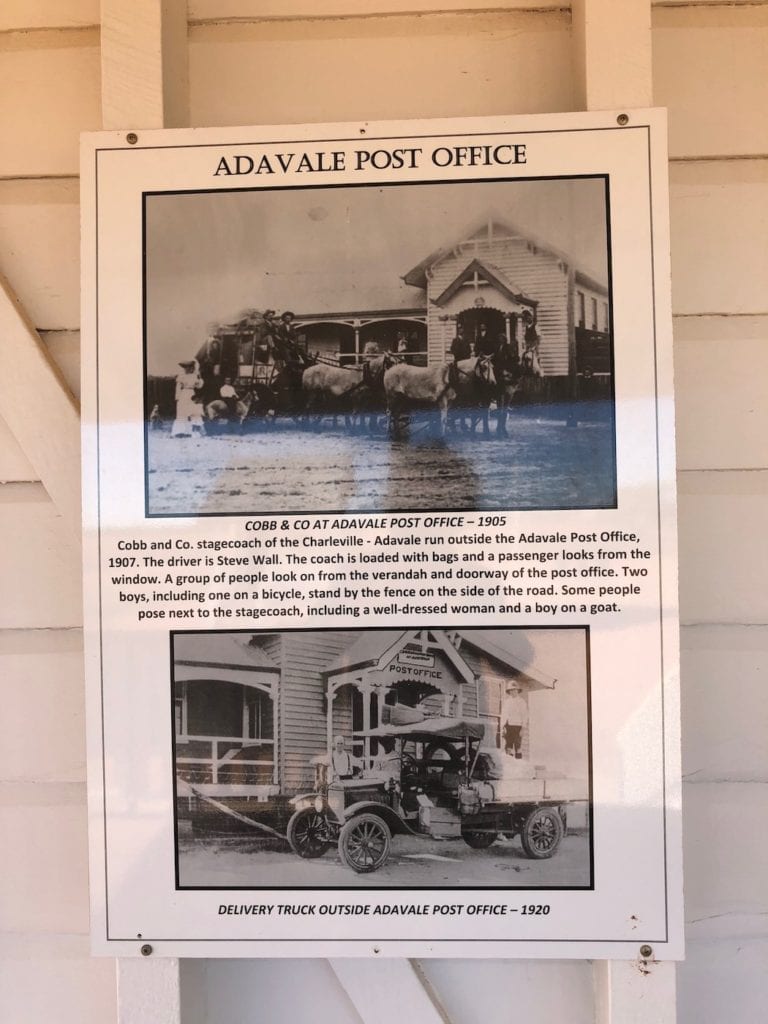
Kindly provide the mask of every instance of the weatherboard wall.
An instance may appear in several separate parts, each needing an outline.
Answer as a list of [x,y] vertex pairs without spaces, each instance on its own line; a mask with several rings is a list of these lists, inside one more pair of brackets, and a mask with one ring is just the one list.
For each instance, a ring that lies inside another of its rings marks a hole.
[[281,792],[291,794],[304,790],[312,790],[314,783],[314,771],[310,763],[312,758],[327,751],[326,687],[322,671],[357,638],[357,634],[350,631],[334,630],[287,633],[282,634],[280,700],[281,736],[280,779]]
[[[521,238],[496,238],[491,241],[478,239],[470,245],[462,246],[461,251],[443,258],[431,267],[428,289],[429,351],[430,362],[444,361],[445,354],[455,333],[455,322],[442,319],[447,313],[434,302],[474,258],[484,259],[500,269],[508,280],[519,288],[521,292],[537,302],[537,325],[541,340],[539,354],[543,372],[550,376],[566,376],[569,371],[569,303],[570,299],[567,268],[562,262],[550,254],[537,249],[533,243]],[[474,295],[471,287],[464,287],[459,294],[465,296],[463,309],[474,309]],[[451,303],[452,309],[459,310],[460,299],[457,295]],[[489,297],[488,304],[492,308],[493,299]]]
[[[509,668],[500,664],[485,654],[464,643],[460,648],[460,654],[481,682],[478,688],[478,713],[481,718],[488,719],[486,730],[486,739],[499,729],[498,742],[504,742],[500,731],[504,725],[500,722],[501,705],[506,693],[506,687],[513,675]],[[530,749],[530,727],[524,727],[522,734],[522,749],[523,757],[528,758]],[[518,679],[522,687],[522,694],[527,701],[529,695],[522,672]]]
[[[666,0],[653,6],[654,102],[670,107],[670,169],[681,546],[682,673],[688,951],[678,973],[680,1024],[753,1024],[768,1006],[768,927],[759,824],[765,820],[766,676],[768,665],[766,578],[768,311],[766,304],[768,209],[768,4],[763,0]],[[9,583],[1,611],[2,694],[3,940],[0,962],[1,1014],[11,1024],[117,1022],[114,961],[89,958],[79,557],[65,525],[12,431],[0,419],[0,573]],[[444,3],[422,0],[189,0],[193,125],[547,112],[574,108],[571,18],[567,3],[545,0],[493,9],[486,0]],[[101,127],[98,0],[8,0],[0,6],[0,117],[4,143],[0,156],[0,265],[74,393],[79,394],[78,132]],[[325,962],[265,960],[184,961],[182,969],[182,1024],[270,1024],[287,1020],[360,1024],[361,1019]],[[593,1024],[592,965],[576,961],[427,961],[421,965],[454,1024],[506,1023],[513,991],[516,1016],[530,1024]],[[751,841],[734,839],[747,824]]]

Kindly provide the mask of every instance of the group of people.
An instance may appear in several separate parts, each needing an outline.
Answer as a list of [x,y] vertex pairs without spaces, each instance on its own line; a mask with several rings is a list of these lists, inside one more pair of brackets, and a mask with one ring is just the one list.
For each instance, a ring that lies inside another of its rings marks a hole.
[[295,316],[292,311],[286,310],[278,316],[275,310],[267,309],[262,313],[252,315],[249,327],[254,330],[254,342],[258,361],[284,363],[300,360],[300,349],[294,325]]
[[[172,437],[186,437],[204,433],[203,407],[201,400],[202,391],[209,388],[212,366],[217,390],[206,401],[216,398],[223,402],[230,419],[237,416],[239,399],[233,376],[216,377],[221,356],[221,343],[215,336],[207,342],[195,359],[179,363],[182,372],[177,375],[175,390],[176,413],[171,432]],[[526,310],[523,314],[523,351],[519,355],[515,345],[510,345],[505,333],[493,335],[487,323],[481,320],[470,334],[459,321],[448,353],[455,363],[477,356],[492,357],[497,371],[503,371],[506,379],[535,378],[542,375],[538,354],[540,339],[532,312]],[[289,309],[278,315],[276,309],[250,312],[241,325],[244,334],[247,327],[248,340],[240,345],[239,364],[273,364],[277,366],[306,365],[306,354],[302,352],[294,324],[295,316]],[[414,356],[419,351],[418,336],[398,329],[394,347],[397,355],[402,362],[415,362]],[[378,366],[381,349],[375,341],[368,341],[363,354],[364,370],[374,363]],[[155,410],[157,423],[160,423],[159,410]]]
[[[195,359],[180,362],[181,373],[177,374],[175,386],[175,416],[171,431],[171,437],[187,437],[204,433],[204,424],[202,396],[204,389],[209,391],[207,402],[218,398],[223,402],[230,417],[235,418],[238,413],[239,396],[232,375],[216,379],[217,365],[221,359],[221,343],[215,336],[204,345]],[[251,340],[242,346],[239,355],[240,362],[250,364],[274,363],[278,365],[303,361],[294,325],[295,314],[288,309],[278,316],[276,309],[251,312],[243,322],[251,335]],[[160,426],[161,420],[157,405],[150,416],[150,426]],[[210,393],[210,379],[215,380],[216,392]],[[210,369],[215,366],[213,377]]]
[[[456,363],[477,356],[498,357],[501,352],[506,353],[510,347],[506,334],[502,332],[493,336],[487,324],[482,320],[478,325],[473,336],[468,335],[462,323],[457,323],[456,334],[448,351]],[[542,373],[539,361],[539,350],[540,338],[532,313],[527,310],[523,314],[523,351],[518,357],[516,347],[513,346],[512,358],[517,361],[517,368],[521,377],[540,377]]]

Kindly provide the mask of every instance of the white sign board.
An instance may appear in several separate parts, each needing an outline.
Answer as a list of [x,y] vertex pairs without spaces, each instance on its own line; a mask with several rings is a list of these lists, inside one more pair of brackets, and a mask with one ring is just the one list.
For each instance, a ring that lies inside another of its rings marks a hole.
[[633,957],[647,943],[661,959],[682,955],[674,452],[664,114],[639,110],[626,120],[603,114],[378,124],[97,134],[83,139],[83,470],[90,799],[94,950],[105,955],[137,955],[145,942],[163,956],[315,955]]

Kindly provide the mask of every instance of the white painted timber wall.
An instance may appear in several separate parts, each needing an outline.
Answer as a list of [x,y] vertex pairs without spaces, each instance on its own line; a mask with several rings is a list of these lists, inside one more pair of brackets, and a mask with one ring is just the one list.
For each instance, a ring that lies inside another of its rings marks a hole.
[[[688,959],[678,972],[678,1019],[685,1024],[743,1024],[763,1018],[768,1000],[768,904],[764,846],[768,806],[765,750],[768,730],[768,558],[764,531],[768,516],[768,245],[768,1],[671,0],[652,7],[653,102],[670,107],[673,263],[679,459],[686,876]],[[89,959],[79,551],[66,510],[66,477],[78,478],[76,459],[53,472],[33,430],[40,418],[39,395],[31,388],[27,431],[0,422],[0,811],[3,840],[0,879],[0,1019],[6,1024],[113,1022],[118,1019],[115,962]],[[192,125],[539,112],[574,109],[579,103],[570,10],[565,0],[220,0],[189,0],[189,94]],[[4,0],[0,16],[0,267],[72,391],[78,389],[78,132],[101,128],[99,0]],[[359,986],[326,961],[189,961],[181,964],[182,1024],[302,1021],[356,1022],[373,1018],[359,1003]],[[428,961],[418,966],[452,1022],[611,1021],[588,963]],[[121,970],[121,1021],[176,1020],[171,965],[168,986],[161,965],[138,961]],[[146,990],[169,996],[154,1014],[136,993],[150,970],[154,981]],[[0,340],[4,360],[21,356],[22,335],[9,329]],[[430,1019],[415,990],[400,1019]],[[635,1012],[620,1019],[650,1021],[639,990]],[[136,4],[109,0],[104,11],[122,7],[130,15]],[[619,60],[638,57],[618,47]],[[377,987],[386,997],[383,969]]]

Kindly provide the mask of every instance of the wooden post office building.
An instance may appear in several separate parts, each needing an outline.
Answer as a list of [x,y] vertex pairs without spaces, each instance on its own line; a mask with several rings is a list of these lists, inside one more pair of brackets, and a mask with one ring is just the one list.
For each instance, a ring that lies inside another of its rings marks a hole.
[[459,326],[468,340],[476,340],[482,324],[493,341],[504,339],[522,353],[524,336],[524,312],[532,314],[540,340],[538,357],[550,394],[559,397],[572,394],[577,378],[609,383],[612,364],[610,347],[611,321],[608,286],[585,273],[571,257],[498,219],[489,219],[431,253],[402,276],[395,298],[388,307],[381,294],[375,311],[344,310],[343,296],[332,296],[339,309],[299,315],[297,328],[304,333],[308,349],[339,355],[343,359],[358,358],[369,340],[394,351],[398,334],[407,336],[410,350],[430,365],[444,362]]
[[[487,736],[498,743],[501,703],[509,680],[517,680],[526,699],[531,690],[554,687],[554,680],[538,669],[523,631],[496,629],[418,629],[316,630],[252,633],[177,633],[173,635],[173,681],[176,767],[181,798],[193,793],[240,806],[274,801],[313,788],[312,759],[330,750],[334,736],[343,735],[349,748],[367,764],[377,755],[376,740],[365,734],[387,719],[386,705],[417,708],[429,716],[484,718],[488,722]],[[529,737],[523,734],[523,751],[527,753]]]
[[[468,341],[476,341],[483,327],[494,344],[503,339],[523,353],[525,328],[524,313],[531,313],[539,340],[538,355],[543,377],[536,394],[546,399],[605,398],[612,396],[611,310],[608,284],[589,275],[568,255],[505,222],[489,217],[431,253],[398,278],[382,272],[378,266],[363,267],[355,280],[337,280],[332,288],[304,289],[304,307],[294,314],[296,335],[308,351],[344,364],[360,362],[367,344],[374,343],[382,350],[396,351],[404,340],[412,364],[432,365],[445,362],[459,328]],[[254,331],[244,322],[219,325],[206,343],[216,345],[232,376],[238,376],[238,364],[250,363]],[[173,378],[149,378],[148,409],[157,403],[167,416],[172,414]],[[277,309],[297,306],[293,283],[273,284],[256,302]],[[240,375],[252,372],[249,367],[242,367]]]

